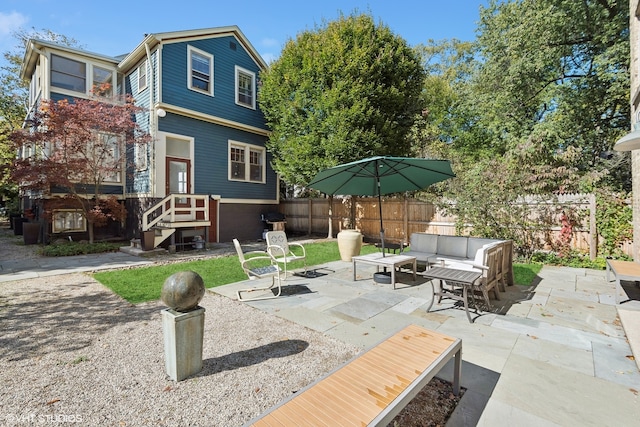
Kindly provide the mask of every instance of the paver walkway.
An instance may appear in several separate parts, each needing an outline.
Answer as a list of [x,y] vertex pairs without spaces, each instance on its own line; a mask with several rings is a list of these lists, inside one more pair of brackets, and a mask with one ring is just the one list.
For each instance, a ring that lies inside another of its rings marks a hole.
[[[420,279],[413,283],[411,274],[399,274],[398,290],[392,290],[390,285],[379,285],[370,280],[374,269],[358,268],[358,278],[354,283],[350,263],[336,261],[317,271],[325,275],[315,278],[290,277],[284,284],[282,298],[251,302],[252,306],[342,340],[366,347],[408,324],[413,323],[463,339],[463,386],[468,389],[447,426],[486,426],[507,425],[530,426],[636,426],[640,415],[640,376],[614,303],[614,284],[606,282],[604,271],[558,267],[544,267],[534,285],[528,287],[510,286],[495,304],[495,312],[483,315],[470,325],[463,310],[446,301],[425,312],[431,297],[430,286]],[[258,285],[254,280],[210,289],[233,299],[237,288]],[[640,301],[630,301],[618,306],[631,311],[640,310]],[[451,381],[452,366],[447,366],[441,376]]]

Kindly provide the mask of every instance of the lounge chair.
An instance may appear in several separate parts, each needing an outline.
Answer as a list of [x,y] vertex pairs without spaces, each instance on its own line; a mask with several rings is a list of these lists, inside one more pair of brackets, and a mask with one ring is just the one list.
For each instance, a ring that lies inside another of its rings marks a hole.
[[[281,295],[281,270],[276,261],[268,252],[262,251],[257,251],[243,252],[238,239],[232,239],[239,258],[242,268],[250,280],[272,277],[272,281],[270,286],[262,287],[257,287],[238,290],[237,295],[239,301],[250,301],[275,298]],[[243,298],[241,293],[246,293],[258,291],[264,291],[277,288],[277,292],[272,295],[263,295],[251,298]]]
[[[284,231],[270,231],[266,233],[267,251],[278,263],[283,265],[283,277],[286,279],[289,263],[300,260],[304,260],[304,274],[306,275],[307,271],[306,260],[306,251],[303,245],[296,243],[289,243]],[[297,254],[291,250],[291,246],[295,246]]]

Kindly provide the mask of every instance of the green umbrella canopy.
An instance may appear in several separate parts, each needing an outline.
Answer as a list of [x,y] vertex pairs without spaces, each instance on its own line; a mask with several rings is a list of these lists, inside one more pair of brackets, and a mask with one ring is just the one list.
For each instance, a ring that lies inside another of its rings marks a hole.
[[408,191],[420,190],[430,185],[450,178],[455,177],[448,160],[440,160],[417,158],[378,156],[360,160],[326,169],[317,174],[308,186],[327,194],[377,196]]
[[360,160],[326,169],[317,174],[308,186],[327,194],[377,196],[379,200],[380,230],[383,257],[385,252],[384,232],[382,216],[381,196],[387,194],[418,190],[422,189],[430,185],[450,178],[455,177],[449,161],[419,158],[378,156]]

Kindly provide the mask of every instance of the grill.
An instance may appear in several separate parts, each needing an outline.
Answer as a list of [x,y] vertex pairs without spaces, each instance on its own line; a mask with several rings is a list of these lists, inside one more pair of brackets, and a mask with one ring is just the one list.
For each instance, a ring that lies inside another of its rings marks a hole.
[[265,230],[267,231],[271,230],[276,231],[285,231],[285,226],[286,220],[285,215],[279,212],[271,212],[267,213],[263,213],[260,218],[265,225]]

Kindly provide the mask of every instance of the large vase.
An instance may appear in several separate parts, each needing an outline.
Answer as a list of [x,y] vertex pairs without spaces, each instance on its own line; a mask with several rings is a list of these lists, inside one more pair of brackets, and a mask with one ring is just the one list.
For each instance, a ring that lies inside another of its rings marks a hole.
[[36,244],[38,243],[40,232],[40,223],[34,222],[25,222],[22,224],[23,230],[23,237],[25,245]]
[[340,254],[342,261],[352,261],[352,257],[359,255],[362,246],[362,242],[363,236],[358,230],[348,229],[340,231],[337,235],[338,246]]

